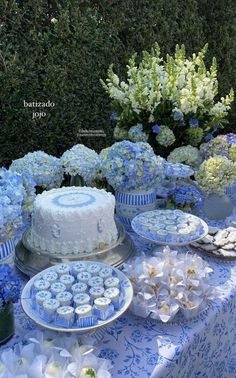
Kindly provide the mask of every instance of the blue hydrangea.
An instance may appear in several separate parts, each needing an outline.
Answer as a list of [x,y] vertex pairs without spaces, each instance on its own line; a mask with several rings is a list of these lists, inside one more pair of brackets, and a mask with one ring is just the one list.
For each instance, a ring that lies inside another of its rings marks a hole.
[[230,133],[225,136],[227,136],[227,140],[228,144],[232,145],[235,144],[236,144],[236,134],[232,133]]
[[197,128],[199,127],[199,123],[198,119],[194,118],[191,118],[189,121],[189,123],[190,127]]
[[201,193],[196,187],[189,185],[182,185],[176,187],[175,191],[172,196],[172,202],[177,206],[175,207],[186,208],[200,208],[202,203],[202,197]]
[[206,143],[207,142],[211,141],[214,137],[211,133],[210,133],[206,135],[204,139]]
[[15,302],[19,299],[21,288],[21,284],[19,279],[14,273],[10,266],[5,264],[1,264],[3,265],[0,265],[0,311],[4,306],[4,305],[10,302]]
[[126,140],[124,141],[115,143],[110,147],[101,151],[103,175],[105,176],[108,182],[114,189],[122,191],[123,190],[146,189],[153,186],[155,184],[157,176],[164,170],[165,160],[155,155],[153,150],[148,143],[140,142],[134,143]]
[[13,238],[20,229],[25,221],[29,219],[32,211],[33,203],[35,196],[35,183],[29,175],[25,174],[21,175],[17,173],[11,171],[4,168],[0,168],[0,242],[4,242],[9,239]]
[[93,150],[87,147],[82,144],[77,144],[63,154],[61,158],[61,164],[64,168],[65,173],[69,174],[72,176],[80,175],[84,180],[87,184],[91,184],[93,180],[101,178],[101,159],[99,155]]
[[63,169],[59,161],[61,160],[42,151],[34,151],[36,152],[26,154],[23,158],[20,158],[13,161],[10,167],[10,170],[22,174],[22,173],[30,175],[34,181],[35,181],[36,185],[48,190],[49,189],[60,187],[61,183],[63,179]]
[[161,126],[160,126],[156,124],[153,126],[152,127],[152,131],[157,134],[161,132]]
[[183,121],[184,117],[182,112],[180,111],[174,111],[173,116],[174,120],[177,121]]
[[143,130],[143,125],[141,124],[137,124],[137,125],[130,128],[128,132],[128,137],[131,141],[136,142],[147,142],[148,138],[148,136]]

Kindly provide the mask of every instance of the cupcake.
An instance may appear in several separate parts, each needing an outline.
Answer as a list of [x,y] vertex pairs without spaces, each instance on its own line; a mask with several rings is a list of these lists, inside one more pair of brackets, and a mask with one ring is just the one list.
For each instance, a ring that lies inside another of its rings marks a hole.
[[96,276],[92,277],[90,280],[89,278],[88,285],[91,287],[97,287],[102,286],[103,288],[103,279],[99,276]]
[[70,272],[70,266],[67,264],[61,264],[56,267],[56,272],[57,272],[59,276],[61,276],[65,274],[69,274]]
[[71,290],[74,296],[75,295],[79,293],[84,293],[86,292],[88,287],[87,284],[80,282],[78,283],[76,283],[72,285]]
[[81,306],[78,306],[75,310],[77,325],[79,327],[88,327],[94,325],[95,321],[95,320],[92,313],[92,306],[90,305],[85,305]]
[[55,299],[49,298],[51,299],[46,299],[43,303],[43,316],[47,322],[51,322],[55,321],[56,317],[56,311],[59,306],[60,306],[60,302],[56,299]]
[[88,266],[87,271],[93,276],[97,276],[99,272],[101,269],[101,267],[97,264],[92,264]]
[[51,270],[52,271],[49,271],[43,274],[43,278],[44,280],[49,282],[50,284],[54,282],[58,279],[58,275],[55,271]]
[[60,278],[60,282],[64,284],[65,285],[67,290],[69,290],[74,282],[75,280],[75,279],[72,275],[66,274],[64,276],[63,274]]
[[44,301],[51,298],[52,297],[52,293],[51,295],[50,291],[44,290],[36,293],[35,298],[35,304],[34,306],[39,313],[41,313],[42,307]]
[[91,277],[91,274],[88,272],[80,272],[79,274],[78,272],[77,279],[80,282],[86,283],[86,285]]
[[77,274],[82,272],[86,271],[87,267],[86,269],[86,264],[82,262],[78,262],[78,263],[73,264],[72,270],[74,275],[77,276]]
[[112,304],[111,305],[111,301],[109,298],[101,297],[100,298],[96,298],[94,301],[94,311],[95,317],[96,315],[98,319],[105,320],[110,317],[113,313],[114,312],[114,308]]
[[73,300],[75,307],[76,307],[88,304],[90,303],[90,296],[87,294],[83,293],[79,293],[74,296]]
[[119,289],[115,287],[111,287],[111,288],[106,289],[104,293],[104,297],[110,299],[115,308],[115,309],[119,309],[120,305],[121,305],[121,301],[123,296],[120,295],[120,291]]
[[50,287],[50,282],[47,281],[43,279],[38,279],[34,281],[33,286],[33,294],[35,294],[39,291],[44,290],[48,290]]
[[109,298],[101,297],[100,298],[96,298],[94,301],[95,306],[100,310],[105,311],[107,310],[109,305],[111,304],[111,300]]
[[112,277],[112,269],[107,267],[102,269],[101,269],[99,273],[99,276],[104,280],[105,280],[110,277]]
[[113,287],[117,287],[118,289],[119,285],[119,279],[116,277],[111,277],[107,279],[106,278],[104,285],[105,283],[105,287],[108,288]]
[[90,294],[92,299],[94,300],[95,299],[103,296],[104,292],[104,288],[102,287],[91,287],[89,291]]
[[56,323],[59,325],[67,328],[72,326],[74,322],[74,308],[70,306],[66,305],[58,308],[57,309],[57,316]]
[[65,292],[61,292],[56,295],[56,299],[60,302],[60,306],[70,306],[72,299],[72,295],[70,292],[66,291],[63,291]]
[[59,282],[54,282],[53,284],[52,282],[51,289],[51,293],[56,296],[58,293],[66,291],[66,287],[63,283]]

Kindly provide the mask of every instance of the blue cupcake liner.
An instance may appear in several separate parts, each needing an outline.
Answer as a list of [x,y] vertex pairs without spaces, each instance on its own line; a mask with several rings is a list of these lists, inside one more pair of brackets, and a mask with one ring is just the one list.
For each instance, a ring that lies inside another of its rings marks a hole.
[[76,322],[77,326],[81,328],[86,327],[92,326],[96,324],[97,320],[95,316],[89,316],[87,317],[82,317],[78,318]]
[[95,316],[99,319],[101,320],[105,320],[112,316],[114,313],[114,308],[113,304],[110,304],[107,309],[107,310],[103,311],[105,310],[98,309],[95,305],[93,311]]

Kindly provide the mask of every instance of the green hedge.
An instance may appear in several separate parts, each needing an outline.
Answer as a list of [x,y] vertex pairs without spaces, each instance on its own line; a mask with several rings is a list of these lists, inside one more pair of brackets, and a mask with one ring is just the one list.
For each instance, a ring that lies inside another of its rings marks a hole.
[[[164,54],[174,51],[176,43],[185,43],[188,53],[198,50],[207,42],[209,43],[209,62],[214,54],[219,64],[219,81],[221,94],[226,94],[232,85],[236,89],[236,32],[236,2],[221,0],[136,0],[93,0],[67,1],[23,0],[19,1],[3,0],[0,3],[0,118],[0,164],[7,164],[12,160],[28,152],[40,149],[57,156],[76,143],[83,143],[97,150],[113,143],[112,130],[109,123],[110,107],[109,100],[99,82],[99,78],[105,78],[108,65],[112,62],[120,75],[124,75],[126,63],[131,54],[136,51],[140,54],[145,49],[150,49],[156,40],[160,45]],[[32,108],[24,108],[23,100],[28,102],[49,100],[55,103],[55,107],[47,110],[47,116],[38,120],[32,120]],[[105,130],[106,137],[81,137],[78,133],[79,129]],[[231,113],[231,128],[233,129],[236,113],[235,107]],[[51,22],[54,17],[58,22]]]

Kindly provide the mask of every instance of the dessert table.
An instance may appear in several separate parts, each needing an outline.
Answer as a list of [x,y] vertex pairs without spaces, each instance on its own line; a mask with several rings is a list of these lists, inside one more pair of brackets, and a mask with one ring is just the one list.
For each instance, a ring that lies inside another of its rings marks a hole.
[[[162,378],[221,377],[236,377],[236,264],[224,262],[218,259],[205,257],[214,271],[211,278],[217,289],[217,299],[211,302],[207,309],[191,320],[186,320],[180,315],[176,317],[172,323],[164,324],[151,319],[147,320],[135,316],[128,312],[105,328],[104,338],[96,346],[97,355],[112,361],[114,367],[111,371],[112,377],[153,377]],[[23,313],[19,302],[15,306],[15,335],[8,343],[1,347],[1,351],[5,348],[12,346],[24,339],[29,332],[40,328]],[[143,253],[148,254],[153,246],[132,234],[138,254]],[[23,286],[27,281],[27,277],[19,273]]]

